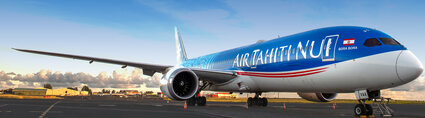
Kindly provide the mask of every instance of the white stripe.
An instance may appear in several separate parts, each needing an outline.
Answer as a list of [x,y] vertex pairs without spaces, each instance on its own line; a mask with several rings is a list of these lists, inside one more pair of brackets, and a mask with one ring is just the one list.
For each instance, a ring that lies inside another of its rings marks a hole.
[[47,109],[45,109],[47,110],[43,112],[39,117],[39,118],[43,118],[54,106],[60,102],[62,101],[58,101],[53,104]]
[[354,44],[354,41],[356,40],[344,40],[343,44]]

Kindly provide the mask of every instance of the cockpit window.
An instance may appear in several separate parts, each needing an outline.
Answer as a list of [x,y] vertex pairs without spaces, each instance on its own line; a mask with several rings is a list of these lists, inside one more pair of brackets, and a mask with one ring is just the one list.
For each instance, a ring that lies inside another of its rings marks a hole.
[[378,38],[386,45],[400,45],[400,43],[395,40],[391,38]]
[[367,47],[371,47],[376,46],[382,45],[381,44],[378,39],[374,38],[370,38],[366,40],[363,45]]

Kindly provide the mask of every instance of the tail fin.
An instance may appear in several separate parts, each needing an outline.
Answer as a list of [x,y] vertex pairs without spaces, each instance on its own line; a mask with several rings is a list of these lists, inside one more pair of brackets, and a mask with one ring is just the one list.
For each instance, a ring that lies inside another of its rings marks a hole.
[[177,55],[177,62],[178,64],[182,62],[187,60],[187,57],[185,49],[181,35],[179,30],[176,26],[175,29],[175,39],[176,43]]

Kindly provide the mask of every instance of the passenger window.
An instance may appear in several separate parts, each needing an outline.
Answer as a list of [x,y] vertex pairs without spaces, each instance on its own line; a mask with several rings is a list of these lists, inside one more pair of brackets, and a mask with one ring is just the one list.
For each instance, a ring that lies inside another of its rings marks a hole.
[[400,43],[395,40],[391,38],[378,38],[386,45],[400,45]]
[[381,44],[378,39],[374,38],[370,38],[366,40],[363,45],[367,47],[371,47],[376,46],[382,45]]

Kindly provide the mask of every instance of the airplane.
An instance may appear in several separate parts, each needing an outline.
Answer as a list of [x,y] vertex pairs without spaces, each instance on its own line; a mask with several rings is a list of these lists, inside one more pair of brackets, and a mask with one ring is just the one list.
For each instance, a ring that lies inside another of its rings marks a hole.
[[163,94],[174,100],[186,100],[188,105],[195,105],[202,106],[206,105],[206,97],[197,95],[204,90],[225,92],[248,93],[255,93],[255,97],[247,98],[247,105],[252,106],[268,106],[267,98],[261,96],[263,92],[297,92],[300,97],[309,101],[322,102],[328,102],[334,100],[338,93],[355,93],[356,98],[359,102],[353,110],[356,116],[373,114],[373,108],[365,101],[381,98],[380,90],[405,84],[419,77],[423,71],[422,64],[415,55],[404,46],[386,33],[370,28],[354,26],[336,26],[317,29],[274,39],[266,41],[259,41],[249,45],[190,59],[187,56],[179,29],[175,26],[175,37],[177,53],[177,64],[173,66],[132,62],[85,56],[58,53],[23,49],[13,49],[24,52],[86,60],[90,63],[99,62],[123,65],[122,68],[130,66],[144,69],[144,75],[153,75],[156,71],[164,74],[160,81],[160,88]]

